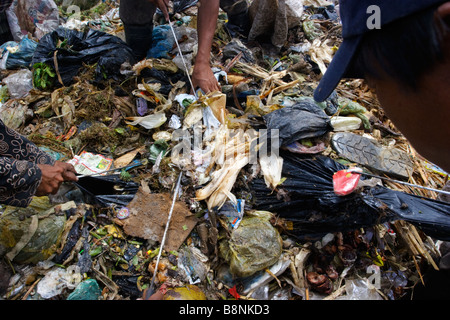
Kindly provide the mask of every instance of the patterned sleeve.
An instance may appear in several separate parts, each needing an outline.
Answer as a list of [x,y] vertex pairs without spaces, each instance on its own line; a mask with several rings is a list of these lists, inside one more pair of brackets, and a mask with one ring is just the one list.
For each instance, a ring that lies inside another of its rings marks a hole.
[[41,181],[41,171],[35,163],[25,160],[18,160],[8,157],[0,157],[0,203],[12,206],[21,207],[27,207],[31,201]]
[[40,183],[41,179],[41,171],[37,165],[40,164],[54,164],[55,160],[50,156],[41,150],[33,143],[26,138],[15,131],[5,126],[0,119],[0,203],[13,206],[24,207],[28,206]]
[[36,164],[47,164],[54,165],[55,161],[52,157],[43,151],[39,149],[36,145],[20,134],[14,130],[5,126],[3,122],[0,119],[0,156],[10,157],[19,160],[27,160]]

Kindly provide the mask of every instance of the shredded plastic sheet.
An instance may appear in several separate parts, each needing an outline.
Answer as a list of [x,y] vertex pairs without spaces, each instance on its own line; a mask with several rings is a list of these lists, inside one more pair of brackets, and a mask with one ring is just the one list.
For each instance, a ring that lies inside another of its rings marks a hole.
[[282,158],[273,152],[269,155],[262,155],[259,160],[261,168],[267,187],[274,189],[281,183],[281,175],[283,163],[283,158]]
[[82,279],[82,276],[79,272],[79,267],[73,265],[65,269],[58,267],[56,267],[47,273],[43,279],[37,284],[37,291],[42,298],[47,299],[51,298],[57,295],[62,293],[65,288],[75,289]]

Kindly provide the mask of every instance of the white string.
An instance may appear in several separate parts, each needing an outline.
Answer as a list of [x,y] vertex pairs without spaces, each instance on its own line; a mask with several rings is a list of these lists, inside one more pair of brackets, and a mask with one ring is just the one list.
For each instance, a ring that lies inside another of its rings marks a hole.
[[158,269],[160,259],[163,248],[168,230],[174,207],[178,192],[180,185],[181,178],[182,174],[182,171],[181,171],[176,185],[174,194],[171,208],[169,214],[165,229],[158,254],[157,260],[151,283],[150,290],[151,291],[153,291],[153,288],[155,279]]
[[182,60],[183,64],[185,68],[185,71],[189,81],[196,100],[198,100],[198,97],[196,92],[189,74],[189,71],[183,55],[178,42],[177,37],[174,31],[171,20],[170,22],[169,20],[169,25],[173,34],[176,44]]

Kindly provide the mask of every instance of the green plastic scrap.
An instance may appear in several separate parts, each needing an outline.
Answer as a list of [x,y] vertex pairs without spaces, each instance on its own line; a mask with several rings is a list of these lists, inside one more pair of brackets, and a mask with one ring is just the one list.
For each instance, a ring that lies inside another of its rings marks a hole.
[[4,103],[5,102],[10,98],[8,89],[6,85],[2,86],[0,86],[0,103]]
[[343,116],[352,114],[361,119],[365,129],[367,130],[371,130],[371,126],[369,120],[364,114],[368,112],[366,108],[357,102],[347,98],[343,97],[339,97],[338,99],[339,111],[339,115]]
[[221,256],[229,263],[231,273],[240,277],[245,277],[250,276],[259,271],[268,268],[279,260],[282,252],[282,240],[277,230],[270,224],[271,213],[266,211],[254,211],[248,213],[242,220],[238,228],[233,231],[230,239],[221,241],[219,246]]
[[319,37],[323,34],[319,27],[317,23],[312,20],[305,20],[302,25],[303,29],[304,32],[306,37],[309,41],[313,41],[315,39]]
[[[65,215],[58,216],[53,214],[55,206],[50,203],[47,197],[36,197],[27,208],[22,208],[6,206],[5,210],[0,217],[0,245],[8,250],[7,257],[17,263],[22,264],[37,263],[40,261],[48,259],[55,251],[60,242],[66,221]],[[64,211],[75,207],[75,203],[71,201],[60,206],[61,210]]]
[[102,291],[101,290],[96,280],[94,279],[87,279],[79,284],[75,289],[67,298],[67,300],[99,300]]
[[161,153],[163,153],[162,156],[163,157],[167,154],[169,146],[167,142],[165,140],[161,139],[160,140],[156,140],[150,147],[150,154],[149,159],[153,164],[157,161],[156,160]]

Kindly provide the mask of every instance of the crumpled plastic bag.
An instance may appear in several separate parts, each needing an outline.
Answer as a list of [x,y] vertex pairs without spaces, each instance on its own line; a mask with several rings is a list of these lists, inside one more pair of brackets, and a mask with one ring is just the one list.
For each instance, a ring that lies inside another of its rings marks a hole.
[[[0,245],[6,248],[8,252],[7,257],[16,263],[21,264],[37,263],[47,259],[55,252],[65,225],[66,219],[65,214],[58,216],[52,213],[54,206],[50,204],[47,197],[35,197],[31,203],[27,208],[19,208],[7,206],[4,212],[0,217]],[[76,207],[74,202],[70,201],[60,206],[63,211]],[[24,216],[28,218],[23,219]]]
[[11,99],[16,99],[23,98],[33,89],[32,76],[32,72],[27,69],[22,69],[10,75],[1,81],[7,86]]
[[265,211],[254,211],[244,216],[238,228],[234,229],[229,240],[224,240],[219,244],[220,253],[225,260],[229,263],[231,273],[239,277],[245,277],[250,276],[261,270],[268,268],[279,260],[282,252],[282,239],[278,232],[271,224],[269,220],[272,216],[272,213]]
[[[185,70],[184,64],[182,58],[176,45],[174,37],[169,25],[162,25],[154,27],[152,34],[152,45],[147,54],[147,58],[158,58],[171,59],[180,70]],[[183,54],[184,60],[189,71],[191,69],[193,57],[197,54],[197,46],[198,38],[197,29],[184,26],[174,26],[173,29],[179,43],[179,48]]]
[[17,69],[22,67],[29,68],[31,67],[31,63],[34,52],[37,46],[37,42],[28,38],[26,35],[20,42],[10,41],[5,43],[0,46],[0,51],[2,58],[0,68],[3,69]]
[[345,279],[345,285],[346,295],[341,296],[336,298],[336,300],[383,300],[380,294],[376,291],[374,287],[368,283],[367,279]]
[[282,108],[271,112],[262,117],[266,122],[266,123],[269,134],[272,129],[278,129],[279,131],[280,146],[288,145],[298,140],[308,138],[319,137],[332,130],[332,128],[329,117],[326,114],[314,101],[315,100],[305,98],[297,102],[293,105]]
[[75,289],[67,298],[67,300],[99,300],[102,291],[99,286],[97,281],[94,279],[88,279],[84,281],[78,284],[78,285]]
[[242,52],[242,54],[243,54],[241,59],[249,63],[253,63],[256,61],[252,51],[247,48],[239,39],[235,38],[236,39],[233,39],[227,44],[222,48],[223,59],[231,59],[235,57]]
[[16,130],[24,123],[33,117],[33,110],[29,108],[27,104],[18,99],[12,99],[7,101],[0,106],[0,118],[8,128]]
[[8,22],[14,41],[20,41],[29,32],[38,39],[41,39],[45,34],[54,30],[60,25],[59,16],[59,11],[57,6],[53,0],[14,0],[10,6],[6,11]]
[[[299,239],[321,238],[328,233],[353,230],[378,224],[400,220],[407,221],[423,231],[430,236],[445,241],[450,240],[450,203],[443,202],[413,195],[380,186],[367,186],[345,196],[336,195],[333,185],[333,174],[338,171],[347,169],[347,167],[330,158],[323,156],[298,156],[282,150],[279,155],[284,159],[282,174],[285,179],[279,188],[281,193],[275,193],[267,187],[263,179],[255,179],[251,187],[256,210],[268,210],[291,222],[291,229],[285,232]],[[362,176],[360,180],[368,179]]]
[[79,268],[73,265],[65,269],[58,267],[56,267],[48,272],[46,274],[42,280],[37,284],[37,292],[42,298],[47,299],[54,297],[61,293],[66,288],[71,289],[75,289],[82,279],[82,276],[79,272]]
[[120,174],[112,174],[114,175],[98,176],[87,176],[80,178],[77,182],[73,183],[80,189],[83,194],[84,202],[104,207],[119,206],[125,206],[132,201],[135,196],[139,186],[138,183],[131,181],[124,181],[120,179]]
[[209,267],[207,263],[208,259],[198,248],[191,246],[184,246],[179,250],[178,261],[178,267],[183,275],[184,272],[185,277],[188,279],[190,284],[196,284],[204,281],[209,270]]
[[153,27],[152,36],[152,45],[147,54],[147,58],[164,58],[168,59],[173,58],[169,54],[175,44],[175,42],[172,34],[169,25],[161,25]]
[[[70,85],[84,63],[88,65],[97,63],[95,71],[95,81],[99,82],[107,78],[118,80],[123,77],[120,72],[120,68],[123,63],[127,62],[134,66],[135,60],[132,50],[126,43],[116,36],[97,30],[89,29],[83,32],[59,27],[59,28],[41,38],[33,56],[32,64],[39,63],[46,63],[58,72],[64,85]],[[55,51],[57,60],[57,67],[55,67],[54,58]]]
[[254,0],[249,7],[250,20],[253,21],[248,38],[250,41],[254,40],[259,36],[265,34],[271,34],[271,41],[274,46],[281,47],[285,42],[287,38],[287,34],[289,29],[299,25],[301,22],[301,17],[303,13],[303,1],[297,0]]

